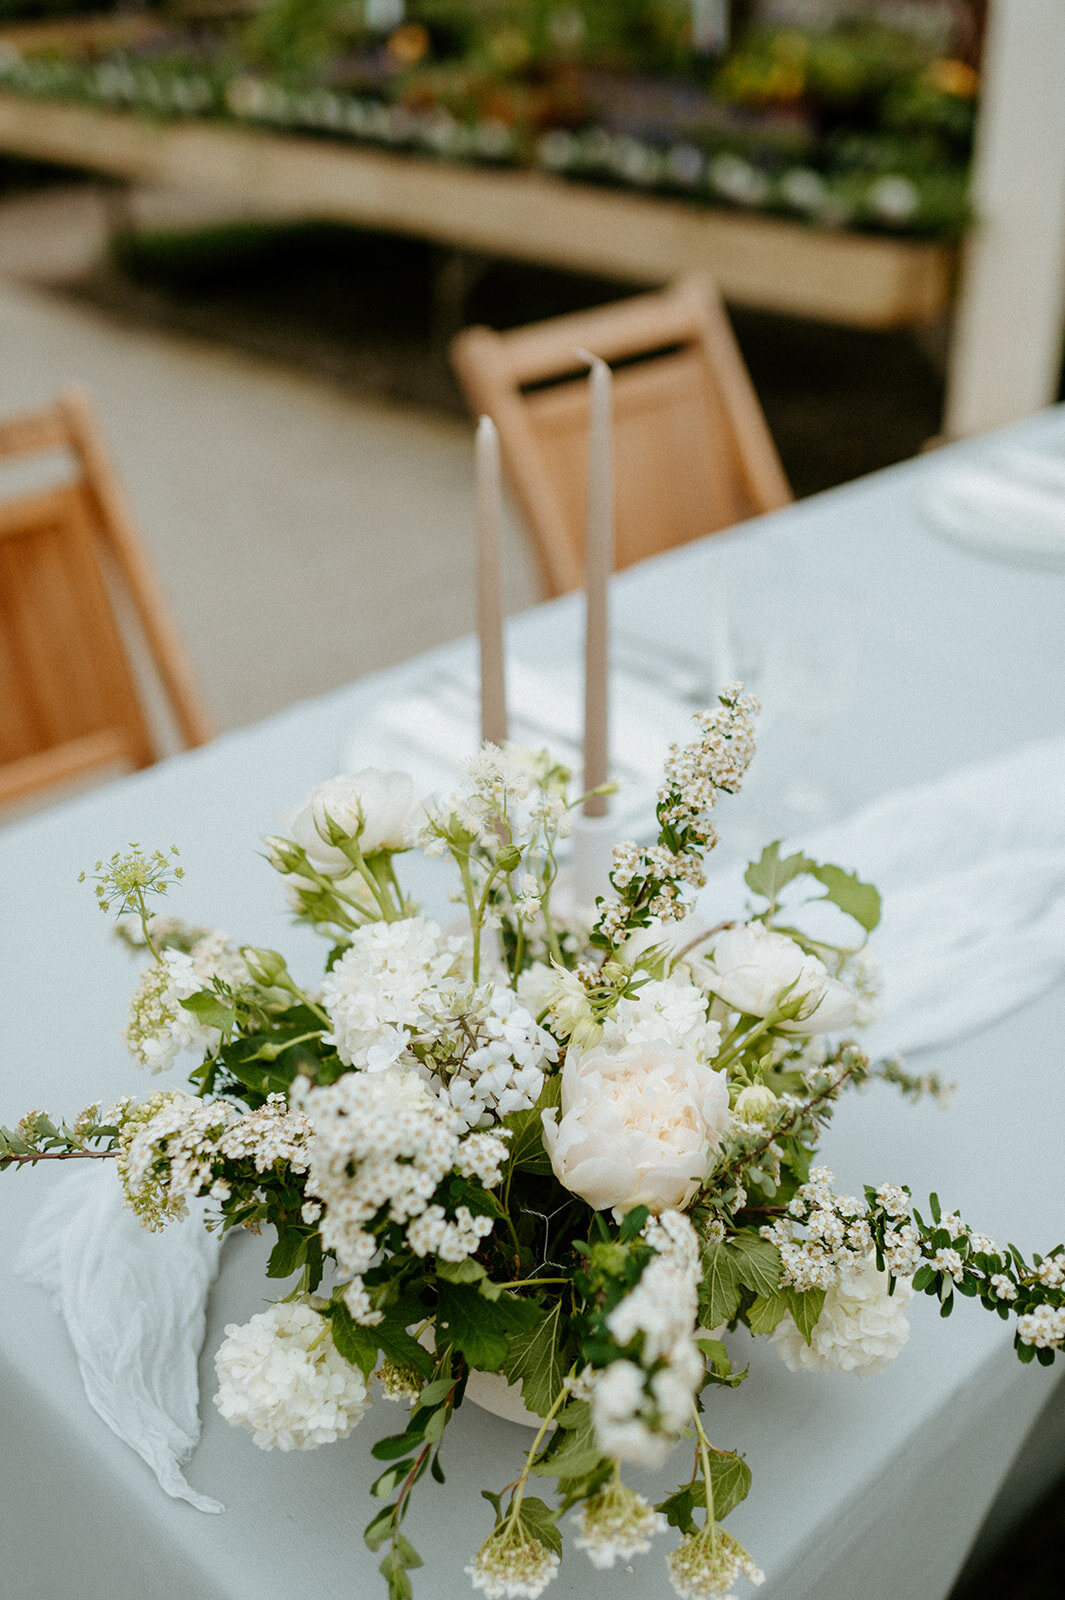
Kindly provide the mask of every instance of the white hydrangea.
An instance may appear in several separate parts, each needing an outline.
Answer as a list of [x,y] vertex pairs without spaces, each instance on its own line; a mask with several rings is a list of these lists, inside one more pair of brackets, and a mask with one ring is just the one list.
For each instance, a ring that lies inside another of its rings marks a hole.
[[681,975],[661,980],[652,980],[642,985],[633,997],[621,999],[604,1022],[601,1043],[608,1048],[621,1048],[630,1044],[657,1040],[689,1053],[705,1063],[710,1061],[718,1054],[721,1034],[720,1023],[707,1020],[707,1002],[704,994]]
[[813,1330],[809,1347],[788,1313],[771,1336],[781,1358],[790,1370],[849,1372],[865,1378],[885,1370],[899,1354],[910,1333],[905,1312],[913,1292],[908,1281],[897,1279],[893,1295],[888,1294],[889,1274],[877,1269],[874,1255],[843,1268],[836,1283],[828,1289],[821,1314]]
[[364,926],[354,931],[351,946],[324,979],[320,996],[333,1026],[333,1039],[342,1063],[378,1073],[395,1064],[406,1050],[413,1034],[430,1028],[440,1009],[440,989],[462,976],[466,944],[461,938],[445,936],[434,922],[418,917]]
[[263,1449],[308,1450],[347,1436],[365,1413],[370,1403],[366,1382],[358,1368],[346,1361],[334,1347],[328,1323],[304,1300],[274,1305],[243,1325],[227,1324],[226,1338],[214,1359],[220,1387],[213,1401],[227,1422],[251,1431],[256,1445]]
[[217,982],[235,990],[250,981],[246,965],[225,934],[212,931],[196,941],[190,954],[170,947],[162,950],[159,960],[144,969],[135,988],[123,1037],[131,1054],[155,1074],[171,1068],[181,1048],[203,1055],[216,1050],[222,1037],[217,1029],[205,1026],[181,1003],[199,991],[212,989]]

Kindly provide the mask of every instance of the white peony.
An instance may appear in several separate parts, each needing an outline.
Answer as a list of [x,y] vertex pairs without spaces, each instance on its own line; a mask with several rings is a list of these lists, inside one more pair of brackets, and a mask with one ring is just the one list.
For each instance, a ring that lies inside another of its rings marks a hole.
[[714,1071],[691,1054],[656,1040],[611,1051],[601,1047],[582,1053],[570,1049],[562,1073],[560,1122],[556,1107],[542,1113],[544,1144],[558,1181],[596,1209],[616,1208],[621,1213],[643,1203],[655,1212],[688,1206],[706,1172],[709,1154],[718,1147],[728,1120],[728,1091],[724,1073]]
[[214,1402],[227,1422],[250,1430],[260,1449],[307,1450],[347,1436],[369,1407],[368,1389],[360,1371],[341,1356],[332,1341],[328,1323],[305,1300],[275,1304],[243,1325],[227,1324],[226,1337],[214,1360],[220,1385]]
[[856,995],[844,984],[831,976],[822,961],[806,952],[789,936],[767,928],[757,921],[726,930],[719,935],[704,969],[710,990],[734,1010],[764,1018],[776,1007],[786,989],[785,1000],[806,997],[799,1016],[780,1025],[783,1031],[803,1034],[832,1032],[853,1024],[859,1007]]
[[771,1336],[781,1358],[790,1370],[849,1372],[865,1378],[885,1370],[900,1352],[910,1333],[905,1313],[913,1292],[909,1281],[897,1279],[893,1296],[888,1294],[889,1273],[878,1271],[873,1255],[863,1261],[842,1267],[838,1283],[827,1290],[823,1310],[813,1330],[809,1347],[788,1313]]
[[411,848],[416,842],[425,812],[411,778],[405,773],[367,768],[356,774],[335,776],[318,785],[286,818],[287,833],[315,864],[329,871],[351,871],[351,863],[339,847],[329,842],[330,823],[357,841],[364,857],[383,850],[400,851]]

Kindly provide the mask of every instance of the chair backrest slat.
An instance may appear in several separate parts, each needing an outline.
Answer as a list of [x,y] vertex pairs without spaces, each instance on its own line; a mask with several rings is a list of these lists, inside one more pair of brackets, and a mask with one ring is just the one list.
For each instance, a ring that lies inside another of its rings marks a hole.
[[[117,484],[104,459],[85,399],[69,394],[46,411],[0,423],[0,460],[63,449],[73,462],[74,474],[58,484],[0,503],[0,801],[10,801],[101,766],[119,764],[141,768],[156,759],[156,751],[111,590],[115,580],[129,593],[185,743],[194,744],[209,736],[209,728],[176,635]],[[173,691],[176,684],[186,698],[181,703]]]
[[790,502],[790,489],[724,310],[711,284],[691,277],[667,290],[501,334],[479,327],[467,329],[452,343],[452,360],[473,411],[491,415],[498,428],[505,465],[534,540],[546,592],[557,595],[581,581],[588,403],[586,374],[577,351],[586,350],[608,361],[614,369],[618,568]]

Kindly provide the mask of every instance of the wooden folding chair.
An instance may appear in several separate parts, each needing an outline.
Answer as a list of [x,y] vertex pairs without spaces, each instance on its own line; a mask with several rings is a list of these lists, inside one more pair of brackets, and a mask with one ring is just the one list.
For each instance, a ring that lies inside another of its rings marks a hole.
[[172,620],[85,397],[72,390],[47,409],[0,422],[0,462],[62,450],[74,467],[58,484],[0,502],[0,804],[118,762],[138,769],[154,762],[157,752],[113,600],[113,591],[121,587],[130,601],[180,734],[188,747],[204,743],[213,733]]
[[497,427],[507,473],[533,537],[546,593],[555,596],[581,583],[588,399],[587,367],[575,352],[587,350],[613,367],[618,568],[790,502],[793,497],[719,296],[708,280],[691,276],[665,290],[500,334],[479,326],[462,331],[451,344],[451,360],[474,414],[490,414]]

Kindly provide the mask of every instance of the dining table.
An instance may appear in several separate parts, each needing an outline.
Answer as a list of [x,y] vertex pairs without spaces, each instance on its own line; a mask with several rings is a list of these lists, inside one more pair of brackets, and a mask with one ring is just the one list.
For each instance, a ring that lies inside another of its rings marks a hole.
[[[1065,733],[1065,563],[970,543],[937,512],[936,488],[1011,448],[1049,464],[1065,459],[1065,408],[1052,408],[1008,431],[920,457],[635,566],[612,579],[612,749],[625,786],[616,801],[619,831],[646,829],[653,807],[653,769],[727,673],[742,677],[763,699],[762,733],[749,788],[718,808],[722,862],[780,836],[797,840],[891,793]],[[164,909],[253,945],[285,949],[296,975],[311,975],[321,942],[292,915],[261,842],[317,781],[364,764],[409,769],[423,784],[454,785],[476,739],[476,641],[465,638],[9,825],[0,832],[0,1123],[39,1107],[71,1119],[85,1103],[159,1088],[127,1055],[121,1033],[137,968],[78,876],[129,843],[179,849],[184,875]],[[224,1243],[200,1364],[203,1434],[186,1468],[192,1485],[226,1505],[213,1517],[164,1494],[145,1465],[89,1408],[68,1337],[47,1296],[18,1277],[14,1262],[32,1218],[63,1178],[65,1163],[44,1162],[0,1175],[0,1592],[46,1600],[106,1593],[115,1600],[285,1600],[309,1594],[358,1600],[385,1588],[360,1533],[373,1512],[371,1442],[400,1427],[401,1409],[380,1401],[347,1439],[309,1453],[262,1452],[213,1407],[213,1357],[228,1323],[245,1321],[278,1291],[262,1275],[270,1240],[243,1233]],[[739,1388],[710,1390],[706,1424],[716,1446],[741,1449],[753,1473],[752,1491],[727,1522],[766,1572],[766,1600],[944,1600],[974,1548],[998,1539],[1065,1467],[1062,1370],[1018,1363],[1010,1326],[966,1299],[944,1320],[934,1300],[913,1297],[909,1343],[886,1373],[872,1378],[786,1370],[768,1341],[727,1334],[733,1366],[751,1370]],[[843,1099],[824,1139],[822,1157],[849,1193],[868,1183],[905,1183],[1029,1254],[1065,1237],[1065,995],[1059,982],[1011,1013],[913,1058],[910,1069],[955,1083],[952,1104],[909,1100],[885,1082]],[[422,1484],[408,1522],[425,1567],[411,1574],[419,1600],[455,1600],[472,1592],[464,1570],[493,1521],[479,1490],[513,1480],[528,1440],[522,1427],[464,1404],[449,1428],[442,1459],[447,1482]],[[509,619],[506,637],[514,735],[580,753],[576,716],[584,611],[575,593]],[[604,1573],[570,1547],[550,1593],[560,1600],[668,1600],[663,1537],[656,1552]],[[438,918],[449,914],[442,865],[413,854],[399,862],[405,881]],[[688,1469],[681,1450],[661,1472],[633,1475],[644,1492],[668,1492]],[[290,625],[315,650],[314,594],[292,595]],[[397,618],[416,573],[396,572]]]

